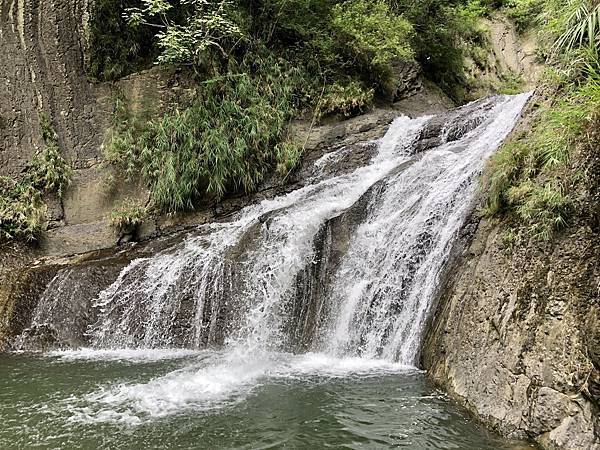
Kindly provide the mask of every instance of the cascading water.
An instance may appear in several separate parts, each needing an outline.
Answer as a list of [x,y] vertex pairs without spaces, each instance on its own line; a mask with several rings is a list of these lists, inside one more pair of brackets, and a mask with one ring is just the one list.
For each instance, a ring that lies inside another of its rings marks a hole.
[[[315,237],[327,222],[350,208],[366,194],[366,218],[350,238],[348,248],[326,289],[329,318],[320,317],[319,336],[303,337],[314,342],[313,347],[338,355],[361,356],[413,364],[418,349],[421,330],[454,239],[470,209],[479,174],[488,156],[495,150],[510,131],[527,98],[527,94],[514,97],[496,97],[475,104],[442,128],[440,144],[424,153],[414,155],[415,144],[429,118],[409,119],[402,116],[393,122],[370,164],[351,173],[322,180],[284,196],[245,208],[233,221],[204,226],[193,236],[151,258],[134,260],[98,298],[99,319],[90,329],[93,346],[100,348],[202,347],[210,343],[251,350],[288,350],[290,345],[286,325],[291,321],[299,274],[316,261]],[[317,174],[339,155],[329,155],[316,162]]]
[[[342,176],[326,179],[281,197],[246,208],[232,222],[212,224],[200,228],[198,236],[194,236],[152,258],[136,260],[123,270],[116,282],[101,294],[96,306],[100,311],[99,321],[91,328],[93,346],[99,347],[160,347],[178,345],[197,347],[219,341],[215,324],[221,316],[226,316],[225,325],[231,329],[227,336],[221,336],[230,346],[241,345],[247,350],[258,349],[286,350],[280,346],[287,340],[281,333],[287,306],[292,302],[297,274],[314,260],[313,241],[322,224],[349,208],[373,185],[410,157],[411,147],[427,118],[411,120],[403,116],[392,124],[391,138],[385,138],[372,164]],[[327,165],[327,161],[318,161],[317,166]]]
[[[196,360],[167,374],[135,383],[104,386],[78,400],[68,399],[76,421],[140,423],[146,417],[164,417],[189,409],[196,411],[234,403],[260,384],[262,378],[298,377],[317,372],[328,376],[405,370],[416,362],[424,324],[439,287],[441,275],[460,229],[473,206],[478,176],[487,160],[514,127],[529,94],[498,96],[466,106],[436,125],[436,118],[396,118],[383,138],[375,144],[377,149],[369,164],[350,172],[331,176],[330,166],[349,156],[345,147],[316,161],[309,185],[288,194],[244,208],[231,221],[201,226],[179,242],[150,257],[133,260],[110,286],[95,296],[87,338],[92,347],[53,353],[63,359],[156,359],[196,355]],[[49,286],[31,328],[56,326],[58,321],[53,318],[52,294],[73,282],[69,271],[59,273]],[[27,331],[18,342],[27,342]]]
[[423,326],[440,281],[441,272],[452,248],[452,244],[472,206],[472,202],[477,186],[477,177],[491,153],[500,145],[512,127],[511,123],[521,110],[523,96],[495,106],[488,116],[478,114],[477,119],[481,124],[458,140],[447,142],[449,134],[457,132],[453,128],[463,124],[449,123],[442,129],[443,143],[424,154],[409,167],[386,178],[368,204],[368,218],[357,230],[329,291],[338,306],[333,333],[329,334],[326,349],[337,354],[358,355],[369,358],[382,358],[407,364],[415,364]]

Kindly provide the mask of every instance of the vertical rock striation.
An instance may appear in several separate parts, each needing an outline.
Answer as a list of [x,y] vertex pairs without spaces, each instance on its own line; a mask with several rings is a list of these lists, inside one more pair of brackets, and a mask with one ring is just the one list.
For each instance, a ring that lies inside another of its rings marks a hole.
[[16,175],[23,169],[29,159],[43,144],[39,116],[43,112],[50,117],[57,133],[61,150],[71,160],[86,160],[97,156],[101,135],[96,114],[96,100],[93,85],[87,81],[84,68],[84,56],[87,43],[86,31],[89,14],[87,0],[62,1],[58,0],[1,0],[0,5],[0,59],[4,62],[0,66],[0,159],[3,174]]

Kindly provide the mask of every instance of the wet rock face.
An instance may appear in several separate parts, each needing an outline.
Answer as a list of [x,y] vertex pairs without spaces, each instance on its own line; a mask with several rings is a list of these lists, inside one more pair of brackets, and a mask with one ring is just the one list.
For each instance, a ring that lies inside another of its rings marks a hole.
[[0,118],[0,166],[4,175],[17,175],[34,153],[43,146],[39,116],[43,112],[50,117],[57,133],[60,147],[71,160],[93,158],[97,156],[101,135],[98,125],[96,101],[92,85],[85,79],[84,58],[89,10],[88,0],[61,1],[57,2],[22,0],[0,0],[0,27],[2,38],[0,58],[4,63],[0,67]]
[[120,271],[132,258],[145,256],[149,252],[156,251],[156,242],[143,248],[130,247],[129,251],[111,251],[93,252],[86,255],[62,259],[49,260],[44,263],[34,263],[27,267],[14,268],[11,272],[3,274],[0,280],[0,350],[47,350],[61,348],[74,348],[88,344],[87,327],[95,320],[96,309],[92,308],[92,304],[100,291],[112,283]]
[[328,220],[322,225],[313,242],[314,258],[297,276],[296,291],[289,306],[294,312],[286,325],[290,339],[288,348],[298,351],[307,351],[321,344],[316,340],[320,330],[326,329],[333,318],[331,300],[332,281],[349,246],[353,235],[357,228],[367,219],[370,203],[381,194],[382,181],[374,185],[351,207],[339,215]]
[[106,287],[110,280],[116,278],[123,263],[118,260],[111,261],[87,263],[77,266],[59,269],[40,295],[31,323],[10,346],[17,350],[32,350],[36,351],[59,348],[74,348],[89,345],[86,333],[88,326],[95,321],[97,310],[91,306],[100,291]]
[[51,266],[40,270],[17,269],[3,276],[0,283],[0,351],[10,347],[10,343],[14,337],[19,335],[29,324],[37,304],[37,300],[47,284],[52,278],[56,269]]
[[387,86],[384,86],[384,91],[387,95],[390,101],[393,102],[409,97],[420,90],[422,86],[419,77],[421,73],[421,68],[418,63],[411,61],[405,61],[399,60],[391,62],[392,72],[392,81],[389,82]]
[[479,224],[473,239],[451,275],[423,348],[423,362],[433,380],[476,415],[506,434],[533,438],[547,448],[596,450],[600,448],[600,429],[598,403],[600,368],[597,360],[600,329],[597,325],[600,314],[600,238],[585,223],[574,227],[553,244],[541,249],[530,244],[517,248],[512,252],[503,245],[501,227],[484,221]]
[[[416,146],[415,152],[422,152],[440,145],[443,141],[450,142],[456,141],[477,127],[484,120],[486,111],[487,113],[495,105],[486,98],[476,102],[471,103],[463,107],[455,109],[446,114],[433,117],[422,130],[419,141]],[[473,111],[478,110],[483,108],[481,115],[472,115]]]

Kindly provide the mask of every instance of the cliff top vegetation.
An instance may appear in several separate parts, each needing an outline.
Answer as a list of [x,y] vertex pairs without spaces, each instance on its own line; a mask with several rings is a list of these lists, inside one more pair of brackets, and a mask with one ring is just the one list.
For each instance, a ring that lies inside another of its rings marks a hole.
[[598,0],[508,0],[506,8],[523,30],[528,29],[537,35],[540,56],[548,65],[537,95],[539,106],[533,114],[532,124],[529,130],[522,132],[501,149],[492,159],[483,182],[489,195],[485,211],[487,215],[506,218],[514,225],[510,240],[533,237],[543,241],[549,241],[554,234],[579,218],[594,215],[595,202],[590,202],[596,188],[598,175],[593,169],[600,141],[600,6]]

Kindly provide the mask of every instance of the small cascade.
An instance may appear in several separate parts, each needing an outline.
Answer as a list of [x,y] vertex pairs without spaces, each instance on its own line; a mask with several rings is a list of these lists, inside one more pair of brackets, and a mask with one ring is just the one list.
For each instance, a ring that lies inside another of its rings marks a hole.
[[424,153],[408,167],[386,178],[368,203],[368,217],[355,233],[330,289],[336,308],[332,330],[326,336],[326,350],[335,354],[387,359],[410,365],[415,364],[424,324],[440,283],[440,277],[453,245],[466,217],[471,210],[478,178],[488,157],[497,149],[510,131],[521,110],[526,95],[498,105],[488,102],[480,105],[476,119],[468,116],[459,121],[449,121],[441,130],[443,139],[439,146]]
[[92,307],[93,300],[106,287],[102,282],[106,276],[117,276],[119,267],[93,264],[58,269],[41,293],[32,317],[31,323],[13,343],[14,348],[20,350],[41,350],[61,348],[75,348],[88,345],[86,334],[89,324],[94,322],[96,318],[96,309]]
[[[336,356],[377,359],[414,365],[422,330],[440,283],[440,277],[462,224],[471,210],[478,177],[486,161],[512,129],[529,95],[491,97],[437,117],[396,118],[381,141],[363,144],[368,163],[353,170],[343,164],[349,157],[349,148],[342,147],[316,161],[306,185],[290,193],[245,207],[228,221],[202,226],[151,256],[134,259],[111,279],[115,281],[85,298],[90,306],[79,322],[86,323],[80,339],[61,339],[66,322],[53,318],[53,312],[61,309],[67,295],[77,299],[78,291],[72,282],[78,275],[59,272],[38,304],[30,330],[40,327],[52,327],[61,346],[90,346],[98,350],[179,348],[188,349],[220,348],[232,362],[240,355],[317,351]],[[34,347],[31,330],[19,337],[21,349]]]
[[[370,165],[339,176],[324,179],[289,194],[245,208],[231,222],[207,224],[180,243],[150,258],[137,259],[122,271],[117,280],[100,295],[95,305],[99,312],[98,321],[89,329],[95,347],[134,347],[151,348],[176,346],[199,347],[210,344],[242,345],[248,349],[270,349],[284,350],[289,340],[282,332],[289,321],[287,313],[295,300],[297,282],[300,274],[314,263],[315,254],[314,239],[325,222],[351,207],[372,185],[386,176],[400,163],[409,159],[412,146],[427,118],[412,120],[402,116],[391,125],[398,135],[383,140],[379,152]],[[325,158],[316,162],[317,181],[327,169],[328,162]],[[344,148],[337,150],[343,155]]]

